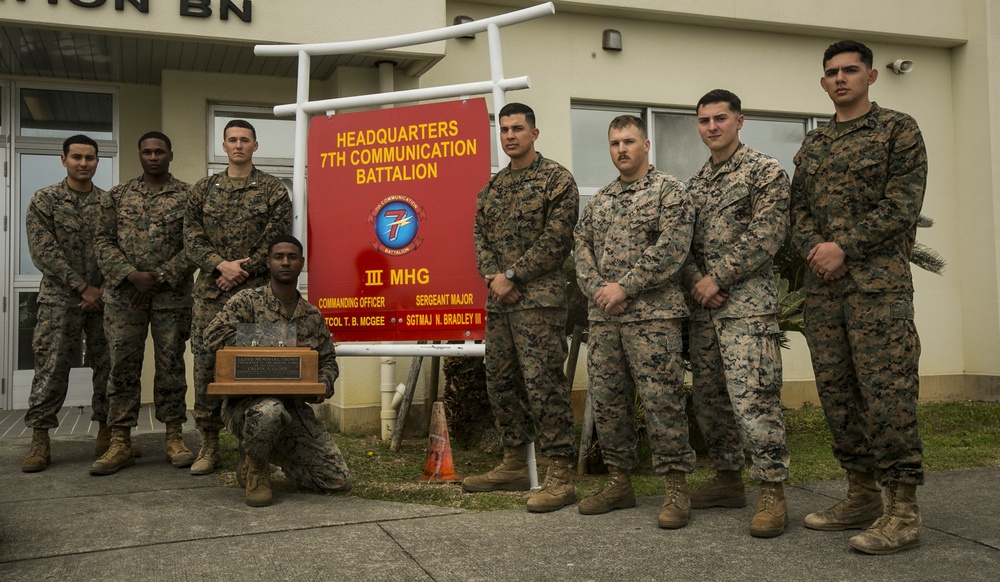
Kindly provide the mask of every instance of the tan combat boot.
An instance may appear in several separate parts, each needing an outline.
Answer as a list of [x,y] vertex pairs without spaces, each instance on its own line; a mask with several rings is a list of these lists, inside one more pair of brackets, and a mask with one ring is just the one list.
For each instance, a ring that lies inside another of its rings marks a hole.
[[744,484],[741,471],[718,471],[710,481],[698,489],[690,493],[691,507],[698,509],[714,507],[729,507],[736,508],[745,506],[747,502]]
[[883,514],[882,496],[873,474],[847,471],[849,485],[847,497],[828,509],[822,511],[809,514],[804,518],[804,526],[810,529],[826,531],[840,531],[850,529],[865,529]]
[[686,479],[686,474],[680,471],[669,471],[665,479],[665,497],[658,516],[658,527],[666,529],[680,529],[689,523],[691,503],[688,494]]
[[204,475],[211,474],[222,463],[219,441],[219,431],[202,430],[202,444],[199,453],[190,468],[190,474],[195,475]]
[[491,471],[485,474],[466,477],[462,483],[463,492],[485,492],[501,490],[510,491],[526,491],[530,489],[530,484],[526,462],[527,446],[523,445],[517,447],[505,448],[503,462]]
[[756,512],[751,521],[750,530],[751,537],[768,538],[779,536],[783,533],[788,522],[787,511],[787,504],[783,490],[783,484],[779,482],[762,482],[760,488],[760,494]]
[[39,429],[37,428],[33,430],[29,451],[22,464],[22,472],[38,472],[44,470],[49,464],[51,459],[50,444],[50,438],[48,433],[48,429]]
[[111,434],[111,430],[105,422],[99,422],[99,429],[95,441],[95,455],[99,458],[105,454],[110,446]]
[[173,421],[166,424],[165,448],[166,460],[175,467],[179,468],[188,467],[193,463],[195,458],[192,452],[187,448],[183,438],[183,426],[181,421]]
[[[110,445],[111,435],[111,430],[105,422],[100,422],[97,436],[95,440],[95,454],[98,458],[104,455],[107,451]],[[136,458],[140,457],[142,453],[141,447],[136,441],[131,444],[132,450],[132,456]]]
[[851,538],[848,543],[853,549],[869,554],[890,554],[920,546],[919,536],[922,520],[916,500],[916,485],[897,482],[890,482],[885,489],[887,500],[884,514],[867,530]]
[[107,475],[112,474],[123,468],[134,466],[135,459],[131,451],[130,428],[111,427],[111,444],[103,456],[93,463],[90,468],[90,474],[95,475]]
[[597,493],[580,501],[578,509],[581,514],[588,515],[602,514],[617,509],[631,508],[636,506],[636,500],[629,472],[614,466],[608,466],[611,478]]
[[247,504],[252,507],[263,507],[271,505],[272,501],[272,492],[270,484],[270,464],[267,459],[262,460],[246,457],[245,460],[246,473],[245,500]]
[[575,464],[571,458],[565,457],[556,457],[551,459],[546,478],[540,490],[527,501],[527,511],[532,512],[547,512],[554,511],[576,502],[575,488],[572,479],[572,473]]

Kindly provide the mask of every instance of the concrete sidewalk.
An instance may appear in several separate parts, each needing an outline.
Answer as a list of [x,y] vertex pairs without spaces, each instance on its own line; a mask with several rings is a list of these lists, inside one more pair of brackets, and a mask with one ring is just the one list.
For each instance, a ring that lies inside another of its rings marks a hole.
[[924,519],[921,548],[891,556],[866,556],[851,551],[845,543],[854,532],[813,532],[801,526],[804,514],[828,506],[847,489],[843,481],[798,484],[786,488],[791,520],[787,533],[770,541],[751,538],[747,532],[757,493],[746,508],[696,510],[688,527],[672,532],[655,527],[660,498],[640,498],[638,508],[582,517],[574,507],[538,516],[519,510],[476,513],[446,508],[373,501],[344,496],[278,493],[272,507],[256,509],[244,505],[241,490],[221,487],[215,476],[193,477],[162,460],[162,434],[136,435],[146,452],[134,467],[106,477],[91,477],[86,471],[93,460],[92,437],[53,438],[53,464],[42,473],[26,474],[19,470],[29,439],[0,439],[0,581],[40,580],[290,580],[303,581],[352,580],[609,580],[958,580],[968,582],[1000,579],[1000,506],[995,489],[1000,468],[931,473],[918,493]]

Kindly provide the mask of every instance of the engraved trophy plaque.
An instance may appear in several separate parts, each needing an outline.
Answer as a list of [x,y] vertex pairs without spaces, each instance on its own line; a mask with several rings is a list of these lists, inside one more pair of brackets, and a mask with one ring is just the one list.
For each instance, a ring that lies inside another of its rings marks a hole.
[[310,348],[296,346],[296,326],[280,323],[262,323],[258,324],[238,324],[236,332],[222,349],[217,351],[215,382],[208,385],[207,394],[212,397],[223,398],[235,398],[258,395],[282,397],[312,397],[326,395],[326,385],[318,381],[318,353]]

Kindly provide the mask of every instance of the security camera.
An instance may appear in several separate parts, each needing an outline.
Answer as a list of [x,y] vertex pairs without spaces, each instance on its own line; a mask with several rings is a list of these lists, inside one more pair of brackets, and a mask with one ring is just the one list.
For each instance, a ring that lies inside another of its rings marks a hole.
[[896,59],[895,61],[886,65],[891,70],[897,75],[906,74],[912,71],[914,67],[914,63],[912,60],[904,59]]

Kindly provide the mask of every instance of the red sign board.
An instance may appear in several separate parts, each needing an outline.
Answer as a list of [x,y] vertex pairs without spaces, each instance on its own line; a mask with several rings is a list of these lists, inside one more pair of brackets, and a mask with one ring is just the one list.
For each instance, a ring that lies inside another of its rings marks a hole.
[[490,138],[488,113],[484,99],[477,99],[317,117],[311,120],[308,156],[309,300],[321,310],[337,341],[458,340],[484,339],[486,287],[476,268],[473,234],[476,196],[490,177]]

